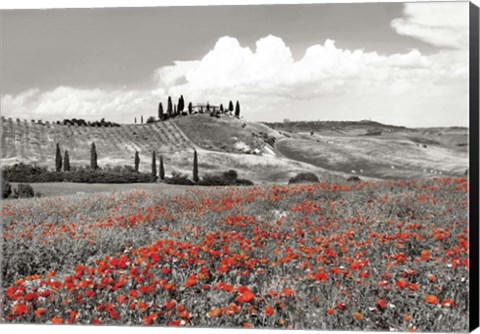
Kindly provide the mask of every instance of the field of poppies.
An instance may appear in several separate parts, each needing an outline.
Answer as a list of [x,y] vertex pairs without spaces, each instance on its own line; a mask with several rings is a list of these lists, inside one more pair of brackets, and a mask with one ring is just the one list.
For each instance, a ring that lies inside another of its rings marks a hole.
[[380,330],[461,332],[468,330],[468,183],[464,178],[443,178],[428,180],[373,181],[344,184],[324,184],[230,188],[192,189],[181,195],[155,191],[139,191],[7,201],[2,202],[2,321],[14,323],[92,324],[311,329]]

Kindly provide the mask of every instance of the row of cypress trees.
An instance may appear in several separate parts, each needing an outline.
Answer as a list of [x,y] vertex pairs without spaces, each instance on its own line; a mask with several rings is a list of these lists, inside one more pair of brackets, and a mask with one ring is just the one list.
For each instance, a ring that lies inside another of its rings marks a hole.
[[[62,169],[62,161],[63,163],[63,171],[70,171],[70,163],[68,150],[66,150],[63,159],[62,158],[61,151],[59,143],[57,143],[56,148],[56,156],[55,161],[56,171],[61,173]],[[90,152],[90,168],[94,170],[98,169],[97,155],[95,143],[92,142]],[[199,182],[198,169],[198,157],[197,152],[198,151],[194,150],[193,169],[193,182]],[[161,180],[165,180],[165,173],[163,160],[163,156],[160,154],[159,163],[159,176]],[[156,157],[156,153],[154,150],[152,153],[152,169],[151,173],[153,177],[157,177]],[[139,173],[140,158],[139,153],[140,152],[136,151],[134,161],[135,171]]]
[[[68,150],[65,150],[65,152],[62,160],[62,156],[61,151],[59,143],[57,143],[56,146],[55,168],[57,172],[61,172],[63,166],[63,171],[69,171],[71,170]],[[97,156],[96,148],[95,143],[92,143],[90,152],[91,154],[90,161],[90,165],[91,169],[98,169]]]
[[[193,182],[199,182],[198,169],[198,157],[197,152],[198,151],[194,150],[193,169]],[[165,180],[165,171],[164,166],[163,157],[164,156],[160,155],[159,160],[159,164],[158,175],[161,180]],[[156,153],[154,150],[152,153],[151,173],[154,178],[158,177],[157,176],[156,157]],[[135,171],[139,173],[139,168],[140,160],[139,153],[140,152],[136,151],[134,161],[135,167]]]
[[[193,114],[193,106],[191,102],[188,104],[186,113],[184,113],[185,107],[185,102],[182,94],[179,99],[177,104],[173,104],[171,97],[169,95],[167,102],[167,108],[165,111],[162,102],[159,103],[158,108],[158,120],[166,120],[170,118],[179,116],[182,114]],[[236,118],[240,118],[240,105],[239,101],[236,101],[235,108],[232,101],[230,100],[227,108],[224,108],[223,104],[219,105],[220,113],[230,112],[234,114]],[[147,123],[155,121],[155,118],[152,116],[147,119]],[[210,113],[210,106],[207,102],[206,109],[206,113]],[[144,123],[143,114],[140,118],[140,123],[143,124]],[[137,116],[134,119],[135,125],[137,122]],[[203,109],[201,112],[203,113]]]

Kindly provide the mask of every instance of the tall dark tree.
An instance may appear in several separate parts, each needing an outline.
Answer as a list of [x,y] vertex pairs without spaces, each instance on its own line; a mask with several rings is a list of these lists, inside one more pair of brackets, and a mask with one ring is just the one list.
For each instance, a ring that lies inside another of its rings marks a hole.
[[233,102],[231,101],[229,101],[228,111],[229,110],[231,113],[234,109]]
[[197,152],[195,149],[194,153],[193,168],[193,180],[194,182],[198,182],[199,181],[198,170],[198,161]]
[[158,117],[161,121],[163,118],[163,106],[161,102],[160,101],[158,108]]
[[210,110],[210,107],[209,102],[207,102],[206,108],[207,114]]
[[156,153],[154,150],[152,153],[152,176],[154,179],[157,175],[156,160]]
[[188,105],[188,113],[191,114],[193,113],[193,107],[191,101]]
[[137,124],[137,118],[135,116],[135,124]]
[[70,171],[70,164],[68,150],[65,150],[64,157],[63,170],[66,171]]
[[93,143],[91,144],[90,157],[90,168],[94,170],[98,169],[97,156],[96,148],[95,143]]
[[136,151],[135,154],[134,165],[135,163],[135,171],[138,172],[139,170],[140,159],[138,151]]
[[143,124],[143,114],[141,117],[141,124]]
[[239,101],[236,102],[235,111],[235,116],[236,118],[240,118],[240,106]]
[[183,112],[183,111],[185,107],[183,95],[181,95],[178,102],[178,110],[179,112]]
[[177,105],[174,105],[174,112],[173,113],[175,117],[178,116],[178,112]]
[[220,104],[220,112],[223,113],[224,111],[224,109],[223,104]]
[[56,157],[55,161],[56,171],[59,172],[62,170],[62,157],[60,149],[59,143],[57,143],[56,148]]
[[167,113],[170,118],[172,116],[173,108],[172,100],[170,96],[168,98],[167,109]]
[[165,174],[163,161],[163,157],[161,154],[159,164],[159,176],[161,180],[164,180],[165,178]]

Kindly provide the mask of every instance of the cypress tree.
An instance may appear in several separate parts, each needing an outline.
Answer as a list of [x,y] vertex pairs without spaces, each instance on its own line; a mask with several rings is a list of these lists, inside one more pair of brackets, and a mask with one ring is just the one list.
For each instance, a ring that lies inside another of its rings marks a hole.
[[163,118],[163,106],[161,102],[160,101],[158,108],[158,117],[161,121]]
[[174,105],[174,113],[173,111],[174,116],[178,116],[178,112],[177,105]]
[[141,117],[141,124],[143,124],[143,114]]
[[231,113],[234,109],[233,102],[231,101],[229,101],[229,105],[228,109]]
[[137,124],[137,118],[135,116],[135,124]]
[[63,165],[64,171],[70,171],[70,166],[69,155],[67,150],[65,150],[64,157],[64,163]]
[[235,111],[235,117],[238,118],[240,117],[240,106],[239,101],[236,102]]
[[62,170],[62,158],[59,143],[57,143],[56,148],[56,157],[55,161],[56,171],[59,172]]
[[163,162],[163,157],[161,154],[159,164],[159,176],[161,180],[164,180],[165,178],[165,174]]
[[97,159],[97,155],[95,143],[92,143],[91,146],[91,150],[90,165],[91,169],[95,170],[98,169]]
[[178,102],[178,111],[181,112],[184,110],[184,104],[183,95],[181,95]]
[[198,161],[197,152],[195,149],[194,153],[193,170],[193,180],[194,182],[198,182],[199,181],[198,170]]
[[135,171],[138,172],[139,172],[139,167],[140,159],[138,151],[136,151],[135,154],[134,165],[135,163]]
[[152,176],[154,179],[157,175],[156,162],[156,155],[155,151],[153,151],[152,156]]
[[170,118],[173,111],[173,109],[172,100],[170,96],[168,97],[167,112],[167,113]]
[[207,114],[210,110],[210,107],[209,102],[207,102],[206,108]]
[[189,114],[192,114],[193,112],[193,107],[191,101],[188,105],[188,110]]
[[223,104],[220,104],[220,112],[223,113],[224,111]]

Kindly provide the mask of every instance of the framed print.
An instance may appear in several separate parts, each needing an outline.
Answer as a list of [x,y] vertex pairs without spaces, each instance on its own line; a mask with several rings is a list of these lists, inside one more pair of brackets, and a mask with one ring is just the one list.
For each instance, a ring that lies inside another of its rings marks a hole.
[[160,5],[155,7],[99,8],[1,9],[1,262],[0,309],[2,326],[59,325],[89,330],[104,326],[260,329],[336,331],[469,332],[478,327],[479,281],[478,225],[479,11],[473,2],[446,2],[247,4]]

